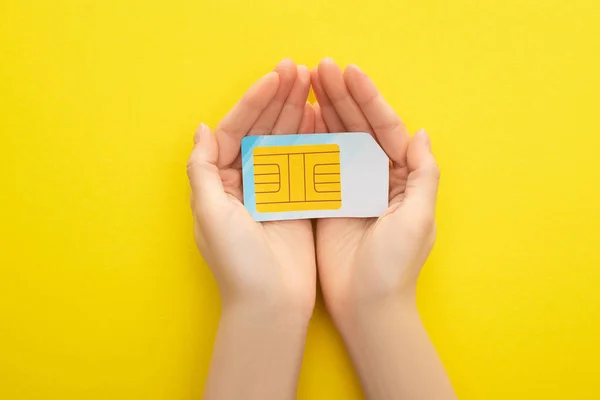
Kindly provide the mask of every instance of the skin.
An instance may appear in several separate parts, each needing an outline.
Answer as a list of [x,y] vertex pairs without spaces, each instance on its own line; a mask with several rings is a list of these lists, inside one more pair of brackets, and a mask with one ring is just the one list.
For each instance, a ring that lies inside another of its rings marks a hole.
[[325,59],[312,72],[312,84],[320,106],[316,109],[316,131],[342,132],[347,131],[369,132],[380,144],[390,159],[389,207],[380,218],[359,219],[355,218],[323,219],[317,221],[317,256],[319,276],[327,307],[341,334],[352,358],[367,397],[372,399],[456,399],[449,380],[420,320],[416,305],[416,284],[420,271],[432,248],[435,237],[435,206],[440,172],[432,152],[429,137],[423,129],[412,138],[400,118],[384,99],[368,76],[356,66],[348,66],[344,72],[330,59]]
[[192,193],[191,204],[194,216],[194,231],[198,247],[216,279],[222,302],[222,312],[205,392],[205,399],[294,399],[307,327],[314,306],[316,279],[314,241],[311,222],[306,220],[256,223],[242,205],[242,186],[240,152],[241,139],[247,135],[259,134],[310,133],[314,128],[314,112],[306,104],[310,83],[309,68],[295,65],[291,60],[283,60],[274,70],[255,83],[217,126],[213,135],[206,125],[199,126],[194,139],[195,145],[187,167]]
[[[291,399],[295,397],[307,326],[314,307],[317,265],[326,305],[348,348],[367,396],[373,399],[454,399],[455,395],[441,363],[420,321],[415,302],[416,282],[422,266],[429,254],[435,238],[435,204],[439,175],[428,136],[423,130],[411,138],[399,117],[385,101],[369,78],[356,66],[349,66],[344,73],[331,59],[325,59],[312,72],[285,59],[274,70],[256,82],[218,125],[213,134],[205,124],[199,127],[194,138],[195,145],[188,164],[196,242],[217,281],[223,307],[205,392],[206,399]],[[316,221],[316,239],[309,220],[255,222],[243,206],[240,152],[241,139],[247,135],[346,131],[371,132],[390,158],[390,207],[380,218],[360,219],[323,219]],[[313,107],[306,102],[311,81],[318,101]]]

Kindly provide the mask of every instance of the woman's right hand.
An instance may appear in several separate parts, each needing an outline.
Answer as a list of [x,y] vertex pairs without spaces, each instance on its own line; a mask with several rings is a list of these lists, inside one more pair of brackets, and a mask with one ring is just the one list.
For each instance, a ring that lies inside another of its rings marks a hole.
[[312,133],[314,117],[312,107],[306,103],[310,85],[310,70],[303,66],[297,67],[292,60],[286,59],[252,86],[242,98],[217,126],[214,135],[204,123],[198,129],[194,138],[195,145],[187,166],[192,193],[191,205],[194,216],[194,232],[197,245],[217,281],[224,308],[253,307],[264,310],[274,310],[302,317],[307,324],[313,310],[316,282],[316,273],[313,232],[310,221],[305,220],[256,223],[243,205],[240,145],[246,135],[263,135],[293,133]]
[[216,127],[214,136],[206,125],[201,125],[195,136],[195,145],[187,167],[192,193],[191,205],[194,216],[194,233],[199,250],[212,271],[218,286],[223,306],[205,391],[205,399],[294,399],[308,324],[313,310],[316,286],[316,269],[312,226],[309,220],[256,223],[243,205],[240,146],[243,136],[257,134],[312,133],[314,117],[312,107],[306,103],[310,84],[310,71],[305,67],[298,67],[290,60],[284,60],[271,72],[258,81]]

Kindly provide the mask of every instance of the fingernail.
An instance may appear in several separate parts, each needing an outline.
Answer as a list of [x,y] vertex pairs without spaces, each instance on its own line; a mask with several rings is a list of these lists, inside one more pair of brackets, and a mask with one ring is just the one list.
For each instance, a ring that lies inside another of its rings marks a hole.
[[281,66],[288,64],[295,64],[295,63],[292,58],[288,57],[287,57],[283,59],[276,65],[275,69],[276,69]]
[[195,133],[194,138],[194,144],[196,144],[200,141],[202,136],[204,133],[208,128],[208,126],[204,123],[200,123],[200,124]]
[[429,149],[431,149],[431,143],[430,138],[428,134],[424,128],[422,128],[415,134],[417,135],[421,137],[422,137]]
[[351,68],[352,68],[358,71],[358,72],[362,72],[362,70],[355,64],[349,64],[348,67]]
[[272,76],[276,76],[278,77],[279,75],[277,71],[273,70],[274,71],[271,71],[262,76],[260,79],[266,79]]
[[303,65],[298,65],[297,68],[298,76],[306,77],[310,77],[310,70],[307,66]]

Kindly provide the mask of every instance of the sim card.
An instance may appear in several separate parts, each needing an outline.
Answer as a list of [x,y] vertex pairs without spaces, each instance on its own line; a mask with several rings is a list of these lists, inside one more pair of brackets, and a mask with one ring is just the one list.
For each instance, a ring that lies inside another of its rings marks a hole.
[[264,221],[336,217],[378,217],[388,208],[389,158],[369,133],[331,133],[327,134],[306,134],[247,136],[242,141],[242,164],[244,204],[255,221]]

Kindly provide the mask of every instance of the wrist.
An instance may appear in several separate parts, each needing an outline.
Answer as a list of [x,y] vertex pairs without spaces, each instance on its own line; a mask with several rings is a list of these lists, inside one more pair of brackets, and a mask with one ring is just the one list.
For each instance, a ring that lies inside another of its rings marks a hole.
[[306,331],[310,317],[305,308],[295,304],[291,304],[283,301],[267,301],[248,300],[240,301],[224,302],[222,307],[221,320],[230,322],[236,325],[242,325],[266,330],[275,329],[282,329],[287,332],[294,331]]
[[248,301],[224,302],[214,347],[209,376],[205,393],[205,398],[279,399],[292,397],[296,390],[297,376],[302,360],[308,322],[304,317],[279,303],[257,302],[247,298]]
[[420,320],[416,304],[416,298],[413,291],[400,292],[401,293],[383,297],[365,299],[357,298],[338,304],[343,307],[332,307],[336,311],[330,311],[333,320],[345,341],[358,336],[363,337],[370,331],[377,329],[384,329],[387,324],[393,321],[403,320],[408,321]]

